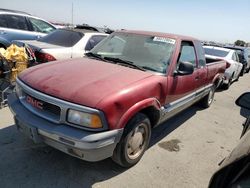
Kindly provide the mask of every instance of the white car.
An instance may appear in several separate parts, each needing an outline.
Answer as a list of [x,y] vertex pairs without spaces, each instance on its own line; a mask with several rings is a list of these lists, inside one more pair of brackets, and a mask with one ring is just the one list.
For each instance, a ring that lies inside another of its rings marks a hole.
[[37,40],[17,41],[12,42],[18,45],[18,46],[22,46],[27,45],[31,48],[35,55],[37,63],[43,63],[51,61],[66,59],[80,57],[82,57],[89,51],[97,44],[102,40],[108,36],[108,34],[95,32],[91,31],[81,30],[58,29],[53,32]]
[[203,46],[205,51],[205,56],[209,58],[220,59],[221,59],[225,60],[228,64],[229,67],[226,70],[224,76],[225,74],[224,86],[228,89],[233,81],[237,81],[239,78],[242,67],[243,66],[239,61],[238,55],[236,51],[231,49],[221,48],[223,47],[207,46]]

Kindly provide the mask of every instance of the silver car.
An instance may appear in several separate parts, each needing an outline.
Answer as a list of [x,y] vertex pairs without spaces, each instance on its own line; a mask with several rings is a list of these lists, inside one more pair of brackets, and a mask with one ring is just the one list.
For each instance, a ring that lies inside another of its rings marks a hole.
[[13,40],[35,40],[46,35],[47,34],[55,30],[56,29],[53,25],[46,21],[40,18],[36,17],[24,12],[18,11],[13,10],[3,9],[0,8],[0,47],[6,48],[10,45]]

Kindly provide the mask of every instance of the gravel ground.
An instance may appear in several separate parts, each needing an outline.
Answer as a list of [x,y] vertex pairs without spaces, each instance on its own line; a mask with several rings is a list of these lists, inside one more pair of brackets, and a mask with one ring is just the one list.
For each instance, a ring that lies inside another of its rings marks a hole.
[[79,160],[45,145],[35,145],[16,130],[10,111],[7,107],[0,110],[0,187],[26,187],[61,187],[127,187],[131,188],[146,187],[188,187],[192,188],[197,187],[207,187],[210,178],[218,167],[218,163],[237,145],[242,128],[242,123],[244,119],[239,113],[239,108],[234,103],[237,97],[244,92],[250,90],[250,73],[241,77],[239,81],[233,84],[229,90],[216,92],[215,101],[209,109],[202,109],[197,106],[193,106],[153,130],[150,148],[147,150],[142,159],[137,165],[129,169],[120,168],[109,159],[95,163],[91,163]]

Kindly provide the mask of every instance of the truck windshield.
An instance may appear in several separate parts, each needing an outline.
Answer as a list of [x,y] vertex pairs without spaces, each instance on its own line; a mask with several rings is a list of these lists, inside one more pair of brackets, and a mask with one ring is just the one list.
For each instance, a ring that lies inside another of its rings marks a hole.
[[105,59],[113,59],[113,60],[117,59],[132,63],[138,67],[148,70],[161,73],[166,73],[175,45],[175,40],[170,38],[153,36],[149,35],[144,35],[128,33],[122,33],[118,33],[114,33],[97,45],[90,53],[97,54]]

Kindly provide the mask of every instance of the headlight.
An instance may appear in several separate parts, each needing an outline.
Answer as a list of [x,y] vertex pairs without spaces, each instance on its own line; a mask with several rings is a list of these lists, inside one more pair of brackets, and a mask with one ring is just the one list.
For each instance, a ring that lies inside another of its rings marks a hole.
[[96,114],[92,114],[78,111],[70,109],[68,112],[67,119],[68,122],[79,125],[91,128],[102,128],[102,123],[100,117]]

